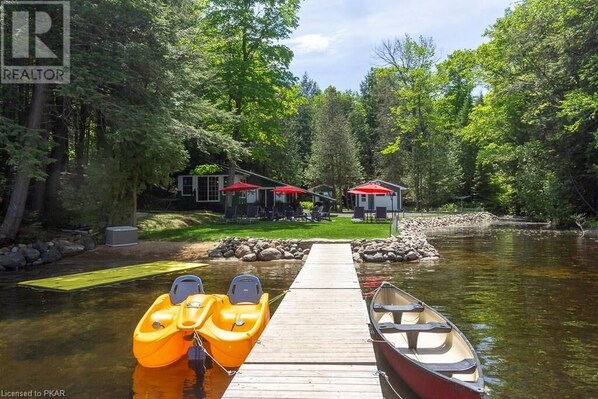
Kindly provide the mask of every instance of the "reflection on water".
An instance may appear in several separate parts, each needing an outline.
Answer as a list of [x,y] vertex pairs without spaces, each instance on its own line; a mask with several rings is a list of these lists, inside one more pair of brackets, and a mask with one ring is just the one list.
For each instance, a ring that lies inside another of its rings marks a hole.
[[[390,281],[441,311],[460,327],[475,347],[482,362],[490,398],[598,398],[598,247],[596,237],[546,231],[492,228],[484,230],[457,229],[437,234],[429,239],[440,251],[441,261],[416,263],[358,265],[358,272],[364,293],[373,290],[384,280]],[[0,280],[0,390],[13,391],[64,389],[68,398],[220,398],[231,378],[217,367],[209,369],[202,375],[187,367],[185,359],[171,366],[157,370],[139,367],[131,352],[132,336],[135,325],[156,297],[169,290],[174,274],[73,293],[57,293],[16,287],[6,273]],[[203,279],[206,292],[225,292],[233,276],[243,273],[252,273],[259,276],[266,291],[275,296],[289,287],[299,270],[300,264],[268,263],[213,263],[209,267],[193,270]],[[44,277],[82,268],[57,265],[28,272],[18,280]],[[404,399],[414,398],[397,380],[391,377]],[[392,397],[389,390],[385,388],[386,397]]]
[[429,239],[440,251],[441,261],[417,264],[385,265],[365,264],[358,267],[361,281],[387,279],[445,314],[462,330],[474,346],[481,360],[490,398],[598,398],[598,248],[596,237],[581,237],[575,233],[571,233],[494,227],[489,229],[454,229],[437,233]]
[[[168,291],[176,273],[73,293],[40,291],[19,287],[5,277],[0,292],[0,366],[0,391],[22,391],[52,389],[64,389],[68,398],[149,398],[153,399],[196,398],[220,398],[232,378],[216,367],[207,370],[204,376],[187,367],[186,359],[171,366],[157,369],[139,367],[132,353],[132,335],[136,324],[157,296]],[[220,262],[192,271],[202,278],[206,292],[226,293],[233,276],[244,273],[251,273],[259,276],[265,291],[273,297],[288,288],[298,273],[301,264]],[[47,272],[33,271],[37,276],[20,276],[19,281],[54,274],[49,266]],[[273,303],[270,308],[273,312],[279,303]]]

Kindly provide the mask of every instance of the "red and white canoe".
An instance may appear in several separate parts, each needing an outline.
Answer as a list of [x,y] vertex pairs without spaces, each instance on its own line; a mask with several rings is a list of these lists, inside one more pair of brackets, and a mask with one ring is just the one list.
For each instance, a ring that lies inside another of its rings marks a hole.
[[396,373],[423,399],[478,399],[484,396],[484,382],[479,360],[471,344],[453,323],[432,308],[388,282],[383,282],[375,292],[370,307],[370,317],[378,338],[383,341],[380,346],[381,351]]

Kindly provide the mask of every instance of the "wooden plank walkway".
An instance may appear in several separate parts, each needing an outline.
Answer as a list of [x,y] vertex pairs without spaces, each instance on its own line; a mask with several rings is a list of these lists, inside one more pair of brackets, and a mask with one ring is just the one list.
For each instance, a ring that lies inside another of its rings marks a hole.
[[228,399],[242,398],[383,398],[382,394],[373,347],[369,340],[368,315],[362,296],[349,244],[314,244],[307,260],[268,325],[237,375],[233,379],[223,397]]

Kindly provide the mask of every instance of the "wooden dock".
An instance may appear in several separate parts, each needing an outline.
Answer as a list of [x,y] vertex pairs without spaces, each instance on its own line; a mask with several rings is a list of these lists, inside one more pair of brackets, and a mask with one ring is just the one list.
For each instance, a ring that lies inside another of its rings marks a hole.
[[228,399],[242,398],[382,398],[375,356],[369,333],[367,309],[363,300],[351,253],[350,244],[314,244],[306,262],[260,338],[245,362],[233,379],[223,397]]

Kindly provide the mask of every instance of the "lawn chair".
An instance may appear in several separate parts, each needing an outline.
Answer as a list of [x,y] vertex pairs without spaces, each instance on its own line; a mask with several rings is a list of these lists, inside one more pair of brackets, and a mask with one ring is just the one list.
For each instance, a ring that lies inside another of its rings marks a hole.
[[386,222],[387,220],[387,208],[385,207],[376,207],[375,218],[375,222],[380,222],[378,221]]
[[365,221],[365,208],[361,206],[356,206],[354,209],[354,211],[352,219],[353,222]]
[[225,212],[223,217],[222,220],[224,223],[235,222],[236,220],[236,206],[232,206],[225,209]]
[[321,214],[321,219],[324,220],[331,221],[330,207],[329,203],[327,206],[325,206]]
[[323,206],[319,205],[316,205],[308,216],[306,216],[306,220],[308,220],[314,222],[318,221],[318,222],[322,220],[322,212]]

